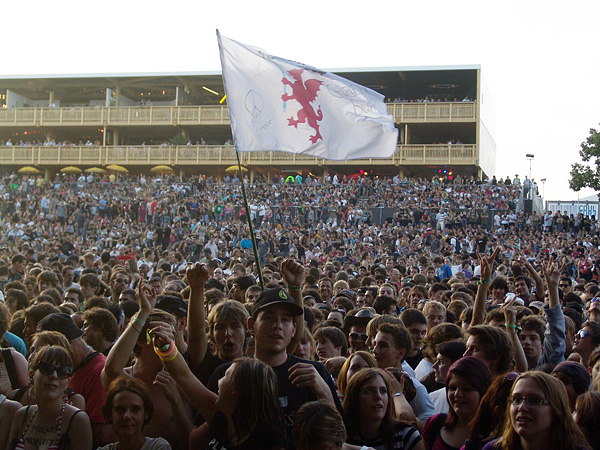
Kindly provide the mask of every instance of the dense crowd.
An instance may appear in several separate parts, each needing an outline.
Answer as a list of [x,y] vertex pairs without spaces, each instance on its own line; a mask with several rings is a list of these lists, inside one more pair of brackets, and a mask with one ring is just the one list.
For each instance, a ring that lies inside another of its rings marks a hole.
[[[600,246],[596,218],[561,213],[527,214],[517,208],[526,185],[517,179],[489,180],[435,175],[432,179],[337,175],[245,180],[249,208],[243,206],[240,180],[234,173],[219,180],[211,177],[58,175],[52,181],[7,173],[0,181],[0,330],[3,339],[0,367],[0,448],[139,449],[494,449],[599,449],[600,441],[596,428],[600,412]],[[249,239],[248,222],[255,228],[256,240]]]

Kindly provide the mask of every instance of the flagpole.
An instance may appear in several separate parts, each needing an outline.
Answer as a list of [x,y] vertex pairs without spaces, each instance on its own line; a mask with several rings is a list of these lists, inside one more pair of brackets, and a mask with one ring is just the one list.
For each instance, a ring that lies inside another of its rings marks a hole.
[[[233,134],[234,146],[237,159],[243,197],[244,206],[246,210],[246,216],[247,218],[254,256],[260,287],[263,291],[265,289],[263,275],[258,255],[258,251],[252,222],[246,194],[244,179],[239,152],[238,151],[234,132]],[[223,57],[220,34],[218,29],[216,29],[216,34],[218,39],[221,61],[223,61]],[[223,81],[226,97],[227,95],[227,86],[223,75]],[[223,73],[225,69],[222,67]]]
[[237,159],[243,197],[244,206],[246,210],[246,215],[249,228],[249,231],[252,243],[253,252],[257,269],[258,276],[261,289],[265,290],[263,277],[259,259],[255,235],[249,207],[248,204],[244,180],[240,158],[239,151],[238,153],[237,148],[235,152]]

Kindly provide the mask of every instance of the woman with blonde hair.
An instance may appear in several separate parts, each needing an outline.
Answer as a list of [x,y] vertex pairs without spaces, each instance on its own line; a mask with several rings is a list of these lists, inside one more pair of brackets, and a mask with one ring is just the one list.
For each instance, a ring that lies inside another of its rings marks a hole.
[[583,434],[576,424],[571,414],[566,389],[561,381],[545,373],[537,371],[523,373],[518,377],[513,385],[511,392],[504,431],[501,438],[485,445],[484,450],[500,449],[504,450],[527,449],[546,450],[552,449],[571,450],[583,450],[590,449]]

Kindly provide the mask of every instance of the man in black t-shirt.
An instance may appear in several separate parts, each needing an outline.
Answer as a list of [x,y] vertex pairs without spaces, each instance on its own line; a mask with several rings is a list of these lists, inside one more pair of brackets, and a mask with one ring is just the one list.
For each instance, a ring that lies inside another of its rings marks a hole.
[[[302,320],[303,309],[300,305],[300,287],[304,278],[304,266],[287,259],[283,264],[281,270],[290,290],[298,299],[293,298],[283,289],[277,288],[264,291],[254,303],[252,309],[252,316],[248,320],[248,328],[255,334],[255,357],[271,366],[275,372],[278,380],[279,399],[284,416],[288,441],[291,442],[291,433],[295,412],[304,403],[320,399],[324,399],[332,403],[342,414],[343,411],[331,377],[323,365],[317,362],[303,360],[287,353],[289,346],[297,331],[297,321]],[[218,381],[224,374],[230,364],[219,366],[212,376],[208,386],[214,392],[218,392]]]

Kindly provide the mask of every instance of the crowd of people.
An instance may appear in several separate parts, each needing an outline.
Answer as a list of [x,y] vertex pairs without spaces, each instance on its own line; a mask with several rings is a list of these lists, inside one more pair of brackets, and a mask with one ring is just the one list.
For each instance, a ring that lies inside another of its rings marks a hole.
[[[555,213],[527,214],[517,208],[525,184],[514,180],[478,180],[472,177],[387,178],[370,175],[245,180],[249,207],[243,207],[240,181],[234,173],[223,178],[127,177],[112,180],[99,175],[58,175],[51,181],[8,172],[0,181],[0,334],[3,338],[0,366],[0,448],[123,449],[486,449],[600,449],[596,426],[600,411],[600,246],[596,218]],[[257,240],[250,239],[247,222],[252,222]]]

